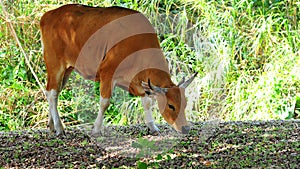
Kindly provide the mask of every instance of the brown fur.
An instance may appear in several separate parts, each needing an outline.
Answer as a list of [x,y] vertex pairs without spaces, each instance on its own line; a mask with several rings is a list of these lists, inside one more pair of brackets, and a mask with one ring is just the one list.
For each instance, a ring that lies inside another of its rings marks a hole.
[[[187,124],[184,113],[185,103],[184,90],[182,90],[172,82],[167,63],[160,48],[159,42],[155,33],[147,33],[134,35],[124,39],[110,48],[98,62],[97,55],[84,59],[77,65],[76,63],[83,47],[90,37],[98,30],[107,24],[121,17],[137,13],[137,11],[118,7],[100,8],[96,8],[79,5],[66,5],[48,12],[43,15],[40,22],[40,26],[44,48],[44,58],[48,74],[47,91],[53,90],[61,91],[69,76],[73,69],[74,69],[85,78],[96,81],[100,81],[100,93],[103,98],[110,98],[112,93],[114,80],[118,78],[117,85],[123,88],[128,89],[131,94],[138,96],[144,96],[145,92],[141,84],[143,80],[146,83],[149,79],[152,85],[164,88],[169,88],[165,95],[157,97],[161,113],[168,123],[172,125],[175,123],[180,131],[182,126],[186,126]],[[135,58],[127,64],[120,66],[127,57],[135,52],[146,49],[157,49],[157,55],[151,56],[152,52],[145,56]],[[136,72],[138,67],[150,67],[144,70]],[[167,105],[173,105],[175,110],[170,109]],[[154,65],[158,66],[160,69],[151,68]],[[176,119],[180,114],[181,119]]]

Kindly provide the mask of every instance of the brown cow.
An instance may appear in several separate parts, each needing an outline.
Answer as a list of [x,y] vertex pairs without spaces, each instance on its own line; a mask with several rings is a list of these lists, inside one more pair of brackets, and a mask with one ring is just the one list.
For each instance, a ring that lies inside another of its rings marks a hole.
[[45,13],[41,18],[40,25],[43,47],[43,53],[47,71],[48,72],[46,93],[49,106],[49,123],[50,130],[58,135],[64,134],[63,126],[58,113],[57,107],[58,95],[67,81],[69,76],[74,69],[85,78],[96,81],[100,81],[100,111],[95,122],[91,134],[96,135],[100,133],[103,119],[103,114],[109,105],[114,86],[118,86],[129,91],[133,95],[142,97],[142,103],[144,108],[146,124],[152,132],[158,133],[159,129],[154,124],[150,108],[151,102],[150,96],[154,96],[157,99],[160,112],[165,120],[178,131],[185,134],[189,132],[190,128],[186,119],[184,111],[186,104],[186,100],[184,90],[193,80],[196,74],[186,81],[176,85],[171,81],[168,65],[160,47],[155,31],[145,16],[136,11],[119,7],[98,8],[74,4],[63,6]]

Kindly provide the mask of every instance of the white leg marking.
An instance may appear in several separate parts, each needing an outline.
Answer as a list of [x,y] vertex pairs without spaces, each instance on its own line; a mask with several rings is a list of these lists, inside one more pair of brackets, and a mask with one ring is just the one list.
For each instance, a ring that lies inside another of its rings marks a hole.
[[144,108],[145,116],[145,122],[147,126],[151,131],[152,132],[159,132],[159,131],[158,127],[154,124],[154,120],[152,116],[152,110],[151,112],[152,103],[152,99],[146,96],[141,98],[143,107]]
[[96,119],[94,125],[92,132],[92,135],[99,135],[101,131],[101,129],[103,122],[103,116],[110,103],[110,99],[108,98],[104,98],[100,97],[100,110]]
[[151,108],[152,104],[152,102],[151,98],[150,98],[146,96],[141,98],[142,103],[145,113],[145,121],[146,123],[153,122],[154,120],[152,116]]
[[55,90],[53,89],[49,91],[46,91],[47,98],[49,105],[49,126],[51,131],[56,131],[56,134],[59,135],[64,134],[64,130],[59,116],[57,108],[58,96],[58,92]]

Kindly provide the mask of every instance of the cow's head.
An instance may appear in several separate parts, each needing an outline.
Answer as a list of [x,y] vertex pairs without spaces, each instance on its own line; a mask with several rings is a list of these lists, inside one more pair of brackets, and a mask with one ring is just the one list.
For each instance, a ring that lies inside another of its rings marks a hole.
[[143,86],[145,91],[150,95],[155,95],[156,99],[157,99],[158,105],[160,112],[169,125],[170,125],[179,132],[180,132],[187,135],[190,129],[189,125],[186,119],[185,112],[186,104],[187,104],[185,96],[185,89],[194,79],[197,74],[196,72],[193,76],[186,81],[184,79],[176,86],[169,88],[162,88],[151,84],[150,80],[147,82],[149,83],[143,82],[142,86]]

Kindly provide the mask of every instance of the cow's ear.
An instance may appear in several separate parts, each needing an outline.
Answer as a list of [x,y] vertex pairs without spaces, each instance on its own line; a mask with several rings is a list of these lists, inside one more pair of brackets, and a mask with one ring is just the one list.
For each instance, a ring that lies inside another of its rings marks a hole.
[[168,88],[164,88],[158,87],[154,85],[151,84],[150,79],[148,79],[148,83],[146,82],[142,82],[142,84],[141,84],[146,94],[150,95],[161,94],[165,94],[168,90]]
[[192,81],[193,81],[196,76],[197,76],[198,72],[197,72],[193,75],[186,81],[185,81],[184,77],[183,79],[180,83],[179,81],[178,87],[183,88],[185,88],[189,86]]

